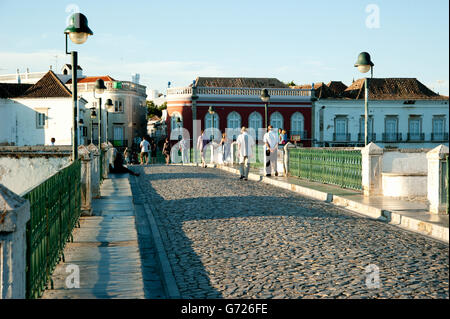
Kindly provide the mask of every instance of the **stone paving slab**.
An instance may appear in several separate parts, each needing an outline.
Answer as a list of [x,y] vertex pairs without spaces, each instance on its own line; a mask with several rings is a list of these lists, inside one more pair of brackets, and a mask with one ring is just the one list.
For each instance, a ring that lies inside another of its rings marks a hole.
[[[141,175],[135,179],[142,190],[143,201],[151,207],[156,225],[181,298],[358,298],[449,298],[448,284],[449,266],[448,245],[416,233],[408,232],[381,221],[354,214],[329,203],[306,197],[290,190],[259,182],[239,180],[237,176],[217,169],[169,165],[138,168]],[[369,286],[371,269],[377,269],[379,286]]]
[[[58,264],[52,275],[54,289],[49,289],[44,292],[43,299],[57,299],[61,298],[78,299],[111,298],[137,299],[148,298],[164,298],[164,293],[152,245],[149,241],[151,235],[146,225],[142,225],[141,218],[136,219],[135,210],[129,180],[122,175],[104,180],[101,190],[102,198],[93,200],[94,216],[80,218],[80,227],[73,230],[74,241],[66,245],[64,252],[65,261]],[[69,265],[75,265],[79,268],[80,288],[67,288],[66,281],[70,273]]]
[[[445,242],[449,244],[449,216],[431,214],[428,210],[428,205],[420,201],[410,201],[380,196],[363,196],[362,192],[341,188],[336,186],[307,181],[292,177],[268,177],[257,175],[258,170],[253,169],[249,175],[249,179],[257,181],[261,181],[282,188],[291,190],[303,195],[320,200],[332,203],[370,217],[381,220],[408,230],[420,233]],[[218,168],[234,174],[240,174],[236,168],[218,165]]]

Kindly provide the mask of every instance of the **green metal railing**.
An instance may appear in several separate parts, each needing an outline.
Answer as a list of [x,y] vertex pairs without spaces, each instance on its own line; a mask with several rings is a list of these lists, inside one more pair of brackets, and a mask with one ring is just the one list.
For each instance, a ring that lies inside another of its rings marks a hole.
[[289,149],[289,165],[288,170],[291,176],[295,176],[312,181],[329,184],[333,184],[345,188],[349,188],[358,190],[362,190],[362,180],[361,176],[362,170],[362,159],[361,152],[357,150],[319,149],[315,148],[296,148],[294,149]]
[[27,239],[26,296],[33,299],[41,296],[51,279],[51,275],[61,257],[64,259],[63,252],[66,243],[71,237],[72,231],[79,219],[81,212],[81,194],[80,190],[81,172],[81,161],[77,160],[67,167],[58,172],[30,191],[22,196],[30,202],[30,219],[27,225],[26,235]]

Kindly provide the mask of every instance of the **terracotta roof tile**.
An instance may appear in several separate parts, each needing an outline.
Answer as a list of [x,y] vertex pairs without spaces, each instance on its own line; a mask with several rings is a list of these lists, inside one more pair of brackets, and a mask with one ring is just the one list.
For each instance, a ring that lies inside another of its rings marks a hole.
[[288,88],[288,86],[284,83],[275,78],[255,78],[233,77],[198,77],[195,82],[196,87],[225,87],[248,88]]
[[62,97],[71,97],[72,93],[71,92],[52,71],[48,71],[38,82],[33,85],[20,97],[23,98],[39,98]]
[[[78,83],[89,83],[97,81],[97,79],[101,79],[105,82],[111,81],[115,81],[114,79],[109,76],[89,76],[91,77],[86,77],[78,79],[77,80]],[[66,83],[66,84],[70,84],[72,83],[72,79],[69,79]]]
[[[442,96],[432,91],[415,78],[374,78],[369,80],[369,99],[374,100],[443,100],[448,99],[448,97]],[[358,99],[365,99],[364,86],[364,79],[358,79],[351,84],[343,93],[343,98]]]

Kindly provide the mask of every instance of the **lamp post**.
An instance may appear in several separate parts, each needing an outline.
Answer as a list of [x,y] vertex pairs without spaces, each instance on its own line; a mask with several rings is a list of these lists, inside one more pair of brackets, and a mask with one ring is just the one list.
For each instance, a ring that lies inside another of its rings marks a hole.
[[105,137],[106,139],[106,143],[108,143],[108,116],[110,111],[112,111],[113,105],[112,101],[111,99],[107,99],[105,104],[106,110],[106,133]]
[[95,108],[91,108],[90,111],[91,109],[90,119],[91,117],[91,130],[90,134],[91,138],[91,142],[93,145],[93,122],[95,121],[93,121],[96,117],[96,113]]
[[72,93],[73,115],[73,122],[72,145],[72,159],[75,160],[78,158],[78,148],[77,105],[77,62],[78,58],[77,51],[68,52],[68,36],[74,44],[83,44],[87,39],[89,35],[94,35],[88,25],[87,17],[80,13],[74,13],[70,18],[70,23],[64,31],[65,35],[65,53],[71,55],[72,61]]
[[[102,127],[101,123],[102,119],[102,101],[101,97],[98,97],[99,105],[99,110],[98,129],[98,137],[99,149],[101,146],[101,133]],[[96,82],[95,86],[93,90],[93,94],[94,98],[97,98],[95,93],[97,92],[97,93],[101,95],[105,90],[106,88],[103,80],[101,79],[97,79]]]
[[211,129],[212,127],[211,141],[213,141],[214,137],[214,118],[215,110],[214,106],[210,106],[208,110],[208,111],[211,116]]
[[265,127],[267,131],[268,125],[268,105],[270,102],[270,96],[267,89],[263,89],[261,92],[261,97],[260,95],[261,100],[265,103]]
[[[367,73],[370,69],[371,73],[371,79],[373,76],[373,68],[374,64],[371,60],[369,53],[365,52],[361,52],[358,57],[356,62],[354,66],[358,68],[358,70],[362,73]],[[369,92],[368,83],[368,79],[366,76],[365,81],[365,114],[364,123],[365,129],[364,127],[365,132],[364,143],[365,147],[368,143],[368,98]]]
[[[192,104],[192,120],[193,118],[192,125],[192,129],[193,145],[196,145],[194,144],[198,137],[197,134],[197,110],[196,101],[197,101],[199,97],[196,93],[197,89],[194,81],[194,84],[192,88],[192,94],[191,98]],[[198,162],[197,157],[197,151],[195,151],[195,146],[194,149],[194,160],[196,164]]]

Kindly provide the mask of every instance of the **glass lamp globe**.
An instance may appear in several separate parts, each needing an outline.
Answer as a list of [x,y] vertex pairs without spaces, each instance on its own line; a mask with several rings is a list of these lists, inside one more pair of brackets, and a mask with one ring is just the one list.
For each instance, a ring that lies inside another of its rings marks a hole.
[[82,32],[70,32],[69,35],[69,37],[73,43],[78,44],[82,44],[86,42],[88,38],[88,33]]

